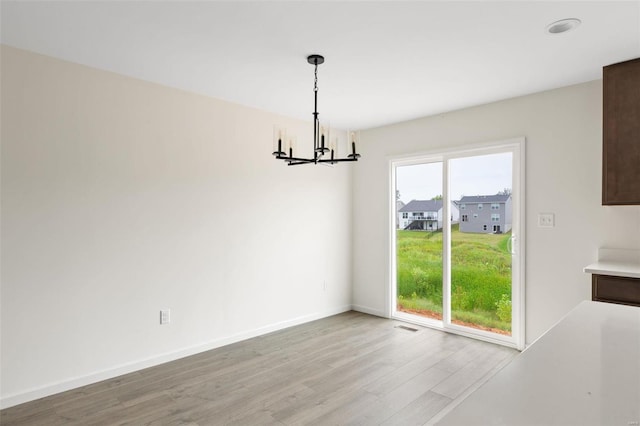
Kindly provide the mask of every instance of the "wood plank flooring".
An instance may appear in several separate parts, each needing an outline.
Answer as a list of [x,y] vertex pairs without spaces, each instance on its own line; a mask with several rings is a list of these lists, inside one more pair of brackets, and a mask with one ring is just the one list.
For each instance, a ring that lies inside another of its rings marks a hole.
[[425,425],[438,418],[512,359],[518,351],[413,325],[415,332],[401,327],[404,323],[353,312],[348,312],[255,338],[3,410],[0,414],[1,425],[190,425]]

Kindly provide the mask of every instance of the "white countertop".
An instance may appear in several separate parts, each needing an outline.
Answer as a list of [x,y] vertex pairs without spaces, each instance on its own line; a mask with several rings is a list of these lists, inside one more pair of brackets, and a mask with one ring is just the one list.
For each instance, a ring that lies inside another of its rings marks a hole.
[[627,277],[636,278],[640,278],[640,250],[624,249],[600,248],[598,251],[598,261],[585,267],[583,272],[594,274]]
[[636,278],[640,278],[640,264],[628,262],[612,261],[598,261],[585,267],[583,272],[594,274],[616,276]]
[[576,308],[476,391],[470,395],[440,421],[438,425],[618,425],[624,426],[640,424],[640,307],[585,301]]

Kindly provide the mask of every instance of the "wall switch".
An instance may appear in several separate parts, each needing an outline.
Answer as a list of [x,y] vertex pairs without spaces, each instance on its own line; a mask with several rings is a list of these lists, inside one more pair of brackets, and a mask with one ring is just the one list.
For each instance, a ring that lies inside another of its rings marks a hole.
[[169,324],[170,322],[170,309],[164,309],[160,310],[160,324]]
[[555,226],[554,215],[553,213],[539,213],[538,216],[538,227],[549,228],[553,227]]

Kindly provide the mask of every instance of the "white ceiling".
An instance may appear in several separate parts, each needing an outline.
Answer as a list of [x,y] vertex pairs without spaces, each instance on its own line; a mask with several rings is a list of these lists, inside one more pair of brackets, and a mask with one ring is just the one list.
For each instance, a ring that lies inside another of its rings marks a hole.
[[[82,64],[298,118],[310,119],[313,108],[313,67],[306,62],[306,56],[315,52],[326,56],[326,63],[319,67],[319,117],[340,128],[368,128],[601,78],[601,66],[640,56],[640,1],[414,1],[410,2],[306,1],[281,2],[91,1],[1,1],[1,43]],[[570,16],[583,20],[575,31],[560,35],[545,34],[545,25]]]

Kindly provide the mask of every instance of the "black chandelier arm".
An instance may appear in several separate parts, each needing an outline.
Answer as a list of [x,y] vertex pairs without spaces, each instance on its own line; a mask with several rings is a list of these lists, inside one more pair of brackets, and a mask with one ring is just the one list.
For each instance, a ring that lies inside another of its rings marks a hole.
[[276,151],[271,154],[277,159],[289,162],[289,165],[294,165],[314,163],[326,163],[349,162],[357,161],[361,156],[360,154],[355,152],[355,145],[354,147],[354,151],[345,158],[334,158],[334,152],[331,150],[331,158],[322,158],[326,152],[330,150],[326,148],[317,150],[314,154],[314,158],[302,158],[289,155],[288,157],[284,151]]
[[358,161],[360,154],[355,155],[351,154],[346,158],[324,158],[326,159],[318,158],[314,158],[314,159],[294,157],[282,156],[276,156],[276,159],[280,159],[289,163],[288,165],[296,165],[314,163],[329,163],[331,164],[341,162],[351,162]]
[[276,156],[276,159],[279,159],[285,161],[292,162],[290,161],[309,163],[314,163],[318,161],[319,160],[315,158],[313,159],[303,158],[280,155],[281,156]]
[[345,162],[349,162],[358,161],[358,158],[356,157],[352,158],[348,158],[328,159],[324,159],[318,160],[318,163],[330,163]]
[[297,162],[290,162],[289,161],[288,166],[292,166],[305,164],[316,163],[313,161],[301,161]]
[[332,160],[330,159],[318,160],[316,161],[310,160],[291,162],[288,163],[289,166],[301,165],[303,164],[316,163],[334,164],[340,162],[350,162],[357,161],[357,159],[346,159],[342,158],[344,159],[336,159]]
[[347,158],[319,159],[311,159],[292,157],[275,157],[278,159],[288,162],[288,165],[297,165],[315,163],[327,163],[332,164],[342,162],[352,162],[357,161],[360,156],[358,153],[356,156],[351,155]]

